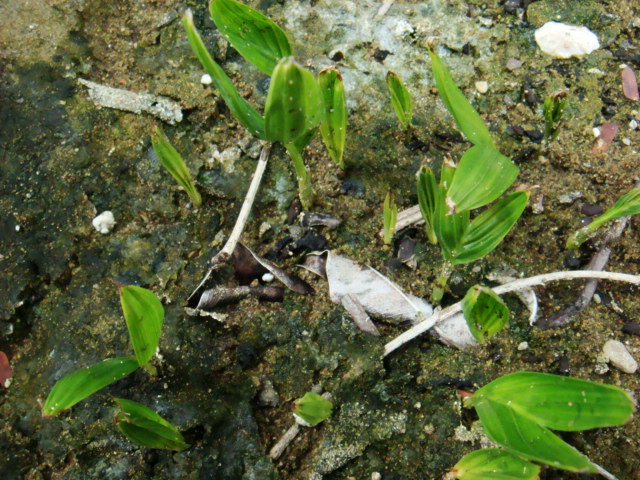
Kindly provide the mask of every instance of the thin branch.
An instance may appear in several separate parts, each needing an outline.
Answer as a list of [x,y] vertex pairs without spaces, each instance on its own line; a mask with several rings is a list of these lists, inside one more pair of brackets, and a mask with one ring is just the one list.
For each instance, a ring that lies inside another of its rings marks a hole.
[[[532,287],[554,281],[578,279],[583,278],[593,278],[625,282],[640,286],[640,276],[614,272],[600,272],[584,270],[582,271],[569,271],[549,273],[518,280],[492,288],[494,292],[499,295]],[[422,322],[414,326],[386,344],[384,351],[384,356],[388,355],[400,347],[428,330],[437,324],[453,316],[462,310],[462,302],[458,302],[436,313]]]
[[233,229],[227,241],[221,250],[214,256],[210,262],[210,266],[204,278],[188,298],[191,299],[195,294],[205,283],[209,278],[212,272],[227,262],[227,261],[232,254],[241,236],[248,218],[266,168],[271,148],[271,144],[265,144],[262,149],[255,172]]

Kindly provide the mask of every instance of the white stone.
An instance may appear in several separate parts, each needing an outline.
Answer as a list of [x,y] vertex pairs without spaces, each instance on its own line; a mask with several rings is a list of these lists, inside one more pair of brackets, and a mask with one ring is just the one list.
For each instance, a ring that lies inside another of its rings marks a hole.
[[626,373],[635,373],[638,367],[638,364],[622,342],[615,340],[608,340],[603,347],[603,353],[611,364],[620,370]]
[[546,23],[541,27],[535,31],[535,38],[536,42],[542,51],[556,58],[569,58],[573,56],[579,57],[590,53],[600,47],[597,36],[586,27],[569,25],[563,23],[550,21]]
[[206,85],[210,85],[212,82],[212,77],[208,74],[203,74],[200,80],[201,84]]
[[371,475],[371,480],[382,480],[382,475],[378,472],[372,472]]
[[92,224],[97,231],[102,234],[108,234],[114,227],[116,223],[113,213],[110,211],[104,211],[93,219]]
[[517,350],[520,351],[528,350],[529,346],[528,342],[524,341],[517,346]]
[[489,89],[489,85],[487,81],[478,81],[476,82],[475,83],[475,87],[478,92],[482,94],[486,93]]

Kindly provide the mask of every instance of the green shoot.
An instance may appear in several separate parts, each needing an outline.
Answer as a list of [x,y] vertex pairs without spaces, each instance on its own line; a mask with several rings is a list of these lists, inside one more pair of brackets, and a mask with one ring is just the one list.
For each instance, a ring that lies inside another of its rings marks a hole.
[[465,319],[472,334],[479,343],[483,343],[487,338],[496,334],[506,325],[509,319],[509,312],[508,308],[501,298],[489,288],[483,286],[477,285],[470,288],[462,301],[462,308]]
[[566,103],[567,90],[562,90],[553,93],[545,99],[543,106],[543,114],[545,122],[545,130],[543,138],[545,142],[549,143],[556,139],[560,132],[560,126]]
[[195,207],[199,207],[202,202],[201,196],[192,182],[190,173],[182,157],[172,145],[162,130],[156,126],[152,138],[152,146],[161,164],[184,189]]
[[330,67],[321,71],[318,76],[318,81],[321,95],[323,99],[323,119],[320,126],[320,130],[323,140],[334,163],[344,170],[345,166],[343,158],[346,135],[346,129],[347,111],[345,93],[341,75],[336,69]]
[[493,145],[493,143],[488,129],[477,112],[456,85],[446,67],[435,51],[433,46],[429,45],[429,51],[432,63],[432,69],[435,81],[439,94],[445,105],[454,118],[461,132],[475,145],[485,144],[488,145]]
[[392,192],[389,192],[385,198],[383,206],[383,230],[384,234],[383,236],[385,245],[391,245],[394,236],[396,232],[396,227],[398,208],[394,201],[394,196]]
[[298,192],[300,201],[304,208],[308,208],[312,204],[314,193],[309,171],[305,164],[301,154],[301,150],[297,147],[295,143],[287,143],[285,147],[289,155],[293,165],[298,185]]
[[291,55],[292,51],[289,41],[285,33],[275,23],[258,11],[235,0],[213,0],[210,4],[210,15],[224,37],[240,55],[268,75],[272,75],[273,70],[280,59]]
[[145,406],[133,401],[114,397],[114,401],[119,405],[119,410],[115,417],[115,420],[119,430],[131,441],[139,445],[150,448],[166,449],[180,451],[190,447],[185,442],[183,436],[176,428],[153,411]]
[[402,81],[398,75],[391,71],[388,71],[386,78],[386,82],[393,106],[397,117],[404,129],[407,130],[411,127],[413,102],[410,94]]
[[625,216],[639,214],[640,212],[640,188],[636,188],[626,193],[617,201],[615,205],[596,218],[586,226],[576,231],[566,242],[566,248],[570,250],[576,250],[604,224],[609,221]]
[[121,288],[121,305],[135,354],[140,366],[145,368],[157,350],[161,334],[164,317],[164,309],[160,301],[152,291],[136,286],[130,286]]
[[130,337],[136,357],[121,357],[109,359],[69,374],[58,380],[51,390],[43,407],[43,416],[55,415],[84,399],[101,389],[125,377],[140,367],[155,375],[155,368],[149,363],[158,346],[164,315],[164,311],[159,299],[150,291],[139,287],[132,286],[121,288],[121,302]]
[[139,366],[138,362],[135,357],[117,357],[100,362],[67,375],[58,381],[49,393],[42,410],[44,416],[56,415],[108,385],[121,379],[135,371]]
[[477,450],[466,455],[454,466],[451,472],[452,476],[460,480],[495,480],[499,478],[501,480],[534,480],[539,478],[540,467],[504,450],[496,448],[488,448],[486,449]]
[[589,459],[549,430],[578,431],[624,424],[630,419],[635,409],[634,401],[627,392],[617,387],[578,379],[541,373],[520,372],[501,377],[483,387],[465,401],[465,406],[475,408],[487,435],[490,439],[518,457],[574,472],[596,473],[600,470]]
[[304,426],[312,427],[320,423],[329,417],[332,413],[333,405],[331,402],[322,396],[312,392],[307,392],[303,397],[295,401],[294,414],[296,420]]

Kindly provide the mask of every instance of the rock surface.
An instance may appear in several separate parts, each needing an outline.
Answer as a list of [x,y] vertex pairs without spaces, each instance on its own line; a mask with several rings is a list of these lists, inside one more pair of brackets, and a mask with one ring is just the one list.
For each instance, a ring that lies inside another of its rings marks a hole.
[[615,340],[608,340],[603,347],[603,353],[611,364],[620,370],[626,373],[635,373],[638,368],[638,363],[629,352],[626,347],[622,342]]

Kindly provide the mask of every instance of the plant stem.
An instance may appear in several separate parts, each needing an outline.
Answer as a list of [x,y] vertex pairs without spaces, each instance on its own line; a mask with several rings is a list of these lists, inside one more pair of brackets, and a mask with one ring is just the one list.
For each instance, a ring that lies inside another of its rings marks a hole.
[[233,252],[240,238],[248,218],[266,168],[271,148],[271,144],[265,144],[262,149],[255,172],[233,229],[228,239],[223,247],[210,261],[210,266],[204,278],[188,298],[191,299],[198,290],[203,286],[210,276],[213,271],[225,263],[229,258]]
[[302,205],[304,209],[308,209],[311,207],[313,200],[313,194],[314,194],[308,169],[305,165],[300,151],[298,149],[293,143],[289,143],[284,146],[291,157],[298,183],[299,197]]
[[[553,281],[592,278],[625,282],[637,285],[640,285],[640,276],[614,272],[601,272],[583,270],[579,271],[566,271],[549,273],[518,280],[495,287],[493,290],[497,295],[525,289],[540,285]],[[458,313],[462,310],[462,302],[458,302],[434,314],[420,323],[414,326],[389,342],[385,345],[384,356],[388,355],[400,347],[428,330],[437,324],[449,318]]]
[[449,262],[445,262],[442,267],[441,272],[439,276],[436,281],[437,286],[433,290],[432,294],[431,299],[434,304],[439,304],[443,298],[448,280],[452,272],[452,266]]

